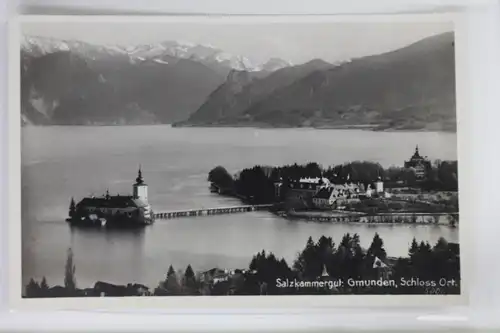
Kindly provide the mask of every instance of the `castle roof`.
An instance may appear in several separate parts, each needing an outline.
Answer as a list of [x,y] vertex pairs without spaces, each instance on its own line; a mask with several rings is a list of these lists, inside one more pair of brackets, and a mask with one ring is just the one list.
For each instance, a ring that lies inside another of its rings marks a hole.
[[119,195],[115,196],[93,197],[87,197],[82,199],[76,206],[107,208],[134,208],[145,207],[146,205],[142,200],[136,199],[132,196],[124,196]]

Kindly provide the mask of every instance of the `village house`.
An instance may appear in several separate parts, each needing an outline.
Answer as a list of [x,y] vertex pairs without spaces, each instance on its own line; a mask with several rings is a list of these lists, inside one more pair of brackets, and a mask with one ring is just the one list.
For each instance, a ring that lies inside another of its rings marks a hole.
[[322,177],[322,178],[316,177],[318,178],[302,178],[297,181],[293,181],[289,183],[289,189],[287,192],[287,197],[286,202],[294,206],[302,206],[309,207],[312,203],[312,199],[318,192],[321,188],[329,186],[330,182],[327,178]]
[[384,184],[380,177],[377,181],[365,187],[363,184],[350,183],[342,184],[331,184],[325,185],[319,189],[317,193],[313,196],[312,201],[315,207],[321,209],[334,208],[338,209],[349,203],[357,202],[365,198],[383,197],[384,198],[390,197],[390,194],[384,190]]
[[[383,181],[380,176],[375,182],[366,186],[360,183],[348,182],[344,184],[332,184],[329,179],[322,177],[314,178],[302,178],[296,181],[289,181],[288,186],[287,195],[285,201],[289,207],[298,208],[313,208],[326,209],[339,208],[346,204],[356,202],[366,198],[382,197],[386,198],[391,195],[385,191]],[[275,182],[275,196],[280,197],[283,184],[281,178],[279,182]]]
[[117,285],[105,282],[99,281],[94,284],[93,292],[94,296],[102,296],[100,297],[109,296],[150,296],[152,295],[148,288],[144,285],[135,283],[133,284],[130,283],[126,285]]
[[344,204],[360,200],[360,196],[361,196],[365,193],[363,184],[347,183],[345,184],[330,184],[320,189],[317,194],[313,198],[313,202],[315,207],[323,209],[328,208],[332,208],[340,204]]
[[233,272],[230,272],[230,271],[217,268],[213,268],[213,269],[200,273],[202,274],[198,277],[201,283],[212,284],[216,284],[220,282],[227,281],[228,281]]
[[315,207],[322,209],[329,208],[331,208],[335,202],[336,199],[334,193],[334,188],[332,187],[324,187],[319,190],[317,194],[313,196],[312,200]]
[[385,191],[384,187],[384,183],[381,178],[380,176],[375,183],[368,185],[365,192],[366,197],[372,197],[370,198],[377,197],[386,197],[384,198],[390,197],[390,194]]

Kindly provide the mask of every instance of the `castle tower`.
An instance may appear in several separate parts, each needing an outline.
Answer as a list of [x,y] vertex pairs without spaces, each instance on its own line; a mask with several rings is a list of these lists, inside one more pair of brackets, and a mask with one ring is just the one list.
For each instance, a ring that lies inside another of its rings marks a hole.
[[141,168],[139,166],[138,175],[136,179],[136,183],[133,186],[133,197],[136,199],[140,199],[146,203],[148,203],[148,185],[144,183],[144,180],[143,180]]

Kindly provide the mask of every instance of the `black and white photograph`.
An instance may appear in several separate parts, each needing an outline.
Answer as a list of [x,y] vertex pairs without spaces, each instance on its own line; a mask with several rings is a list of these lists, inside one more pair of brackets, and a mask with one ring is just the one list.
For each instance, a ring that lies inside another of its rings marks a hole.
[[279,296],[285,300],[294,296],[335,297],[350,295],[423,295],[434,297],[464,293],[461,273],[455,51],[455,33],[453,20],[361,20],[231,20],[203,19],[130,22],[123,20],[31,20],[19,22],[19,107],[15,122],[20,124],[20,263],[21,290],[16,291],[23,299],[40,298],[137,297],[232,296]]

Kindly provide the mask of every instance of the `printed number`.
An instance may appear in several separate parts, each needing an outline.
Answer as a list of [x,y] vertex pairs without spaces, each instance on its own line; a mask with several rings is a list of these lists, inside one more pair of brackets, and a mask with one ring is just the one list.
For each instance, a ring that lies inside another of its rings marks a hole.
[[425,293],[427,294],[434,295],[442,294],[442,292],[440,288],[434,287],[429,287],[425,289]]

